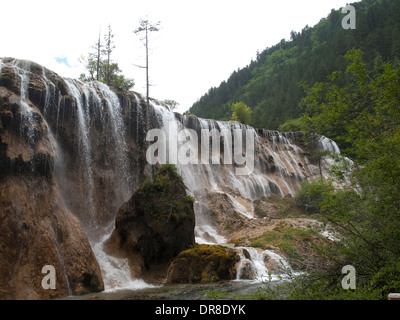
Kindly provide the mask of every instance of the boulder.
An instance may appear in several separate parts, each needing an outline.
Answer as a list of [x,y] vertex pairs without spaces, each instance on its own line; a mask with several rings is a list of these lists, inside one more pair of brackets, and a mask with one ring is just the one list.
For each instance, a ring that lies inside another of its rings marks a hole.
[[[115,229],[107,244],[108,252],[112,254],[118,253],[130,259],[131,270],[141,269],[144,273],[159,268],[163,278],[171,259],[177,256],[181,251],[191,247],[194,243],[195,217],[193,207],[194,199],[186,193],[186,188],[174,165],[165,164],[155,173],[153,179],[148,178],[139,188],[132,198],[121,207],[116,218]],[[133,276],[147,276],[135,274]],[[138,267],[137,265],[143,263]]]
[[167,282],[172,283],[204,283],[215,282],[225,280],[232,280],[236,278],[236,270],[235,266],[240,257],[234,249],[217,245],[212,245],[200,244],[182,252],[175,258],[168,269]]

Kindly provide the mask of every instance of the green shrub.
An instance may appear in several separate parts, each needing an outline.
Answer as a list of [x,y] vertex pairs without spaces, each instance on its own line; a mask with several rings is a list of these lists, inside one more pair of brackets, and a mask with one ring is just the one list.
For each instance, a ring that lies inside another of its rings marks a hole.
[[296,119],[293,119],[287,120],[281,125],[280,125],[278,130],[282,132],[296,132],[305,131],[306,127],[301,117]]
[[320,180],[312,182],[306,181],[302,182],[301,187],[298,193],[295,198],[295,204],[305,212],[309,214],[322,213],[322,209],[321,206],[323,202],[334,190],[332,184]]

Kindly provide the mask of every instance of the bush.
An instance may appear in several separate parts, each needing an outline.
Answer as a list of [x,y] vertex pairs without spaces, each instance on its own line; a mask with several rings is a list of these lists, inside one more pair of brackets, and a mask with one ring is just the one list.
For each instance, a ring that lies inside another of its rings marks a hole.
[[298,193],[295,198],[295,204],[306,213],[311,214],[322,213],[322,209],[321,206],[323,202],[334,190],[332,184],[319,180],[318,181],[312,182],[306,181],[302,182],[301,187]]
[[293,119],[287,120],[281,125],[280,125],[278,130],[282,132],[296,132],[305,131],[306,129],[306,127],[301,117],[297,119]]
[[232,105],[232,120],[241,122],[242,123],[246,125],[252,124],[251,123],[251,118],[252,112],[251,108],[246,105],[246,104],[242,102],[239,102]]

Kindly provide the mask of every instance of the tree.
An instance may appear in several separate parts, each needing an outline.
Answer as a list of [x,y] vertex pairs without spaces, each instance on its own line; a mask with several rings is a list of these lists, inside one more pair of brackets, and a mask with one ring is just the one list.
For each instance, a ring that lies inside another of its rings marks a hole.
[[100,32],[98,40],[93,47],[94,52],[90,52],[87,56],[82,56],[80,61],[84,66],[88,74],[82,73],[79,78],[83,81],[92,81],[96,80],[104,83],[108,85],[128,90],[134,86],[134,80],[126,77],[120,73],[122,72],[117,63],[112,61],[111,56],[112,51],[115,47],[113,41],[114,34],[113,34],[110,25],[108,28],[108,33],[104,36],[105,46],[101,42],[101,36]]
[[232,106],[232,120],[241,122],[242,123],[248,125],[251,123],[251,116],[252,112],[251,108],[246,105],[246,104],[242,102],[237,102],[239,103],[234,103]]
[[[113,41],[114,35],[111,30],[111,26],[109,24],[107,34],[104,36],[105,46],[103,50],[102,49],[102,54],[106,57],[105,60],[103,68],[104,78],[104,82],[109,85],[111,84],[113,74],[111,64],[111,54],[115,46]],[[115,65],[114,68],[115,70]]]
[[146,53],[146,63],[145,67],[141,67],[146,69],[146,92],[147,106],[149,106],[149,33],[159,31],[159,26],[160,22],[158,22],[154,24],[146,20],[141,19],[139,23],[140,25],[138,28],[133,31],[136,35],[141,34],[144,32],[144,36],[140,40],[143,41],[145,47]]
[[167,105],[172,112],[179,104],[177,101],[169,99],[167,99],[162,102]]
[[[341,234],[340,249],[332,254],[332,269],[319,271],[319,279],[324,278],[328,280],[325,284],[334,282],[340,274],[336,271],[345,265],[353,265],[357,270],[357,278],[363,281],[358,283],[366,291],[377,292],[386,298],[389,292],[397,292],[400,288],[400,201],[398,194],[400,189],[400,112],[399,108],[400,94],[400,66],[387,63],[369,72],[360,50],[350,50],[347,54],[348,65],[345,73],[333,73],[328,82],[316,84],[307,91],[307,97],[302,101],[306,112],[304,118],[308,126],[320,134],[330,133],[330,137],[346,146],[346,152],[359,167],[350,174],[358,190],[344,190],[329,194],[323,194],[316,205],[330,223],[334,225]],[[344,77],[346,81],[341,86],[339,80]]]

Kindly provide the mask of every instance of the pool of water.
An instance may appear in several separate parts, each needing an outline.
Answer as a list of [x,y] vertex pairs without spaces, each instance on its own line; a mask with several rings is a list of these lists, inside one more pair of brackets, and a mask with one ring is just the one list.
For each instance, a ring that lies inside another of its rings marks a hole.
[[227,281],[225,282],[221,282],[209,284],[167,284],[140,289],[133,290],[131,289],[124,289],[110,290],[96,293],[92,293],[80,296],[69,296],[62,299],[75,300],[89,300],[93,299],[100,300],[211,300],[217,297],[220,299],[236,299],[238,296],[243,297],[249,294],[257,292],[258,288],[264,285],[258,281]]

